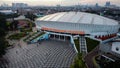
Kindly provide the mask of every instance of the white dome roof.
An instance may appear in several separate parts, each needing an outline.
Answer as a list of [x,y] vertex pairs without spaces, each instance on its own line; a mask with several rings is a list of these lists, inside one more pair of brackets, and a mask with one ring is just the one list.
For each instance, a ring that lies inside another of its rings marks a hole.
[[38,17],[37,21],[49,21],[62,22],[75,23],[91,24],[105,25],[118,25],[118,22],[114,20],[104,17],[94,14],[81,12],[59,12],[61,13],[56,13],[44,16],[45,17],[39,18]]

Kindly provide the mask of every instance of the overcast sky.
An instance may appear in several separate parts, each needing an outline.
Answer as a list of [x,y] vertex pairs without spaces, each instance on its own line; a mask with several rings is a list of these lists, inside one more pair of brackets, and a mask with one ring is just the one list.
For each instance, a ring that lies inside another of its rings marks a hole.
[[99,5],[105,5],[105,3],[106,1],[110,1],[112,4],[119,5],[120,7],[120,0],[4,0],[0,0],[0,4],[6,3],[7,4],[11,5],[13,3],[19,3],[17,2],[23,3],[27,3],[29,5],[34,5],[32,6],[39,5],[46,5],[51,6],[59,4],[64,5],[72,5],[81,4],[85,4],[86,6],[86,4],[90,5],[90,4],[94,5],[95,3],[99,3]]

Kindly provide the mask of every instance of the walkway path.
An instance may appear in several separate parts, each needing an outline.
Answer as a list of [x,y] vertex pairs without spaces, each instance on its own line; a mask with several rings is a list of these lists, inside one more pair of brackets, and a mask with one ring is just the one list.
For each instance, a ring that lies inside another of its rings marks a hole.
[[84,59],[88,67],[89,68],[96,68],[95,64],[94,66],[93,58],[97,55],[98,55],[99,46],[97,46],[94,50],[87,54]]

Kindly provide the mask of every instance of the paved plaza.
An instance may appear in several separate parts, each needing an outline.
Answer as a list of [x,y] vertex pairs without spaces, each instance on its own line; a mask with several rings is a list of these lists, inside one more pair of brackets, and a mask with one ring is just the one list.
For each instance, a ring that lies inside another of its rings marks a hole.
[[0,67],[3,68],[69,68],[70,66],[73,62],[75,55],[76,57],[76,53],[75,51],[69,42],[60,41],[54,40],[46,40],[44,41],[39,42],[41,43],[29,44],[19,44],[19,43],[17,44],[13,47],[8,49],[6,54],[3,57],[5,58],[1,61],[0,62],[1,66]]

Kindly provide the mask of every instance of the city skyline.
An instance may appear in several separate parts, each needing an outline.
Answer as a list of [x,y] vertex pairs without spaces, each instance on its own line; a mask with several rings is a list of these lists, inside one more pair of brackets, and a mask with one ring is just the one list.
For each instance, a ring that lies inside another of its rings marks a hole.
[[80,4],[89,5],[95,5],[97,3],[102,6],[104,6],[107,1],[109,1],[113,4],[119,6],[120,6],[120,1],[118,0],[43,0],[45,1],[41,0],[30,0],[32,1],[28,0],[1,0],[0,5],[4,3],[10,5],[11,7],[12,3],[26,3],[31,6],[38,6],[42,5],[49,6],[54,6],[59,4],[62,5],[66,6],[71,5],[76,5]]

